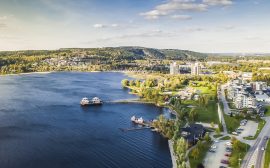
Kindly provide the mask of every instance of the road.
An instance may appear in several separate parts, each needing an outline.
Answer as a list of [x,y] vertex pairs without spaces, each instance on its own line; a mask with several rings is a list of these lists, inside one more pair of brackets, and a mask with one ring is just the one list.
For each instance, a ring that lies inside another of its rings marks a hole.
[[262,119],[266,120],[266,123],[263,129],[262,129],[255,142],[251,147],[248,152],[243,161],[242,164],[241,168],[251,168],[252,165],[255,165],[255,168],[261,168],[262,161],[262,157],[264,153],[264,151],[260,149],[263,147],[265,147],[266,143],[265,137],[270,135],[270,117],[265,117]]
[[226,89],[227,85],[221,85],[221,94],[219,94],[220,100],[222,101],[224,108],[225,109],[223,109],[225,114],[230,115],[231,111],[228,105],[228,103],[226,99],[225,92],[225,87]]
[[227,101],[225,97],[224,87],[226,86],[222,85],[221,88],[221,92],[222,93],[218,92],[218,98],[221,102],[222,101],[224,109],[221,109],[220,105],[218,103],[218,112],[221,123],[223,126],[224,135],[225,134],[229,133],[227,131],[227,129],[225,121],[222,110],[224,110],[225,115],[226,114],[230,114],[230,109],[228,105]]
[[263,158],[264,150],[260,150],[262,149],[262,147],[266,148],[267,141],[266,136],[262,139],[260,146],[259,147],[256,163],[255,166],[255,168],[261,168],[261,167],[263,163],[261,162],[263,162]]

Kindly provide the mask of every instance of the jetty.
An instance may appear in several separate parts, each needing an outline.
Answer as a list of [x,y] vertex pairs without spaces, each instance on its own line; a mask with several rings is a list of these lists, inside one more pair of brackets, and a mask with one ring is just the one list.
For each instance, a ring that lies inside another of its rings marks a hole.
[[140,127],[126,128],[119,128],[120,130],[124,132],[129,131],[143,130],[146,129],[150,129],[152,128],[147,126],[145,127]]

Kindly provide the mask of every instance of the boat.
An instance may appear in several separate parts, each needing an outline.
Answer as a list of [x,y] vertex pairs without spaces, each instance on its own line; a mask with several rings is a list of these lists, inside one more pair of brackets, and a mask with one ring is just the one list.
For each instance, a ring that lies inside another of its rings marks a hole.
[[132,116],[131,119],[131,121],[135,122],[136,121],[136,117],[134,116]]
[[82,100],[80,102],[80,103],[82,106],[95,105],[102,105],[103,103],[103,102],[100,98],[96,97],[92,98],[92,100],[90,100],[86,97],[82,98]]
[[138,118],[135,117],[137,116],[132,116],[131,119],[132,122],[139,124],[144,124],[145,121],[144,121],[142,117]]

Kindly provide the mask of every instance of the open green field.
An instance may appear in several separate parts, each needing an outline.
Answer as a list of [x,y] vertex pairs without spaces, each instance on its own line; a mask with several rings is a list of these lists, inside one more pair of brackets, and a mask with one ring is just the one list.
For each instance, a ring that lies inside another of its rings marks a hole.
[[270,166],[270,142],[268,141],[265,153],[265,157],[264,168],[269,168]]
[[198,158],[194,159],[191,155],[191,154],[192,151],[190,151],[188,158],[189,156],[190,166],[192,168],[197,168],[197,165],[203,162],[204,159],[207,153],[209,148],[210,148],[212,142],[207,142],[209,143],[205,143],[202,148],[202,150],[201,148],[199,154]]
[[[190,106],[188,105],[196,106],[196,109],[198,113],[198,117],[196,121],[198,122],[202,122],[209,123],[213,122],[217,124],[219,123],[219,121],[217,109],[217,103],[216,105],[215,101],[209,101],[209,104],[205,107],[199,106],[197,102],[192,100],[187,100],[182,103],[186,106]],[[188,108],[188,107],[186,108],[191,110],[193,108]]]

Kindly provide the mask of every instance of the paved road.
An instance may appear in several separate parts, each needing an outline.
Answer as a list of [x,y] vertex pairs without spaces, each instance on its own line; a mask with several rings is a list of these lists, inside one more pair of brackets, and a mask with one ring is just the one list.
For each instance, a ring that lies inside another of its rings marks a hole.
[[[218,111],[219,117],[223,126],[224,134],[226,134],[227,136],[228,133],[225,121],[223,114],[224,115],[225,114],[226,116],[226,114],[229,115],[231,111],[230,110],[229,105],[228,107],[228,103],[225,96],[225,88],[228,86],[224,85],[221,85],[221,91],[222,92],[218,93],[218,98],[223,104],[224,110],[223,108],[222,110],[220,106],[218,103]],[[223,109],[224,113],[224,114],[223,113],[222,111]]]
[[266,148],[267,141],[266,137],[268,136],[265,136],[262,140],[258,150],[258,155],[257,156],[255,168],[261,168],[263,163],[261,162],[263,162],[263,158],[264,150],[261,150],[262,147]]
[[226,99],[225,92],[225,87],[226,89],[227,85],[221,85],[221,94],[219,94],[219,97],[223,104],[224,108],[225,109],[223,109],[225,114],[230,115],[231,111],[228,105],[228,103]]
[[[264,139],[265,136],[269,136],[270,134],[270,117],[265,117],[266,123],[264,127],[261,131],[258,137],[253,146],[252,145],[248,152],[242,163],[242,164],[241,168],[249,168],[253,165],[257,166],[254,168],[261,168],[262,161],[262,157],[261,156],[263,155],[264,151],[261,150],[261,147],[264,147],[266,142]],[[255,154],[257,154],[257,158],[256,156]],[[254,158],[255,156],[255,159],[251,159]]]

